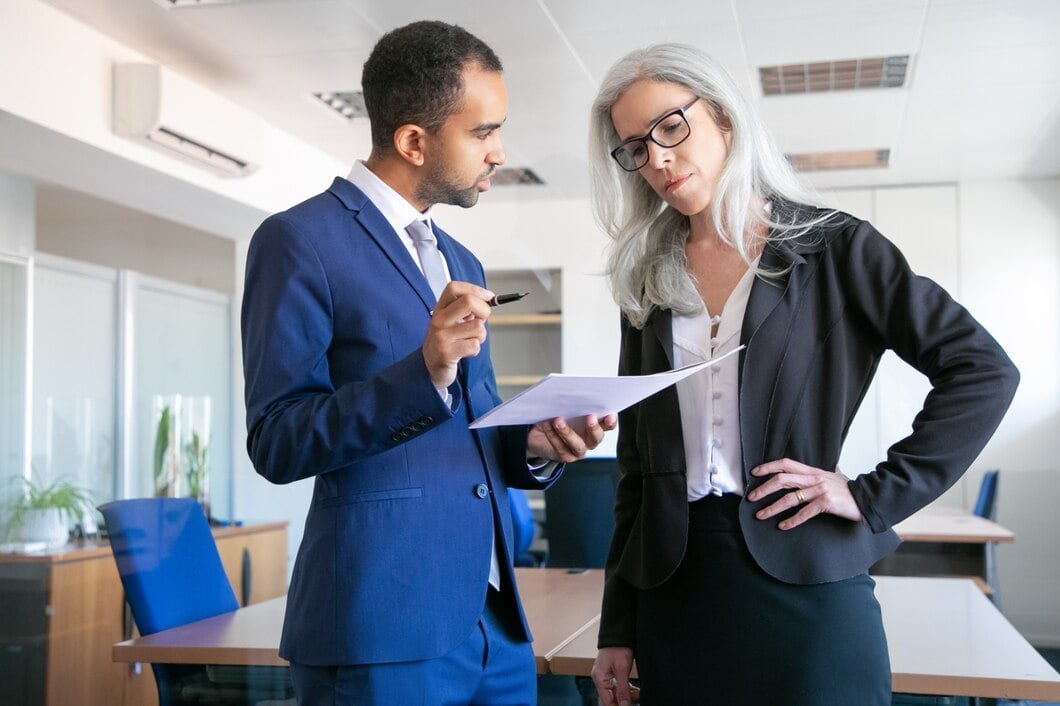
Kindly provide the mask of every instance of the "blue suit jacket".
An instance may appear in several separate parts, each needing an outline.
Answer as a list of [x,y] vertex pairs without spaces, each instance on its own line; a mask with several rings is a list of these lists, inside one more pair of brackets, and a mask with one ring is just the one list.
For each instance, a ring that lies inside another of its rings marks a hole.
[[[445,405],[431,381],[420,350],[435,300],[417,265],[378,209],[351,183],[338,177],[327,191],[263,222],[249,247],[242,317],[249,453],[257,472],[276,484],[315,476],[315,487],[293,573],[280,652],[288,660],[313,665],[357,664],[427,659],[443,655],[470,636],[484,607],[494,515],[503,529],[496,541],[509,560],[502,563],[502,586],[516,600],[511,563],[512,529],[506,486],[545,487],[526,467],[526,427],[470,431],[467,422],[499,403],[487,340],[479,355],[461,363],[457,382],[452,385],[453,409]],[[482,266],[467,249],[442,232],[436,234],[453,278],[485,286]],[[531,637],[517,605],[525,638]]]

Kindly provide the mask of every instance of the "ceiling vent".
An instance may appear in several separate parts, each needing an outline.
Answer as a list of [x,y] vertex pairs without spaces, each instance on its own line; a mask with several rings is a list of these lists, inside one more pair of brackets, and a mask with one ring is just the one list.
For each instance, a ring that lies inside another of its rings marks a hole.
[[827,92],[860,89],[883,88],[899,88],[905,85],[910,58],[909,54],[883,57],[855,59],[840,61],[794,64],[760,67],[759,72],[763,94],[767,96],[817,92]]
[[246,176],[257,169],[263,158],[264,123],[260,117],[155,64],[141,63],[115,64],[114,70],[113,129],[118,135],[147,143],[168,153],[224,176]]
[[890,149],[874,149],[876,150],[842,151],[792,154],[785,155],[796,171],[805,172],[844,169],[855,169],[880,168],[889,166]]
[[498,168],[490,179],[492,184],[498,186],[528,185],[531,186],[544,185],[544,181],[532,170],[526,167],[505,167]]
[[[155,3],[167,9],[178,9],[203,6],[214,5],[235,4],[249,1],[247,0],[154,0]],[[251,1],[258,1],[256,0],[248,0]]]
[[362,91],[346,91],[344,92],[321,92],[313,93],[314,97],[346,121],[352,121],[365,118],[368,116]]

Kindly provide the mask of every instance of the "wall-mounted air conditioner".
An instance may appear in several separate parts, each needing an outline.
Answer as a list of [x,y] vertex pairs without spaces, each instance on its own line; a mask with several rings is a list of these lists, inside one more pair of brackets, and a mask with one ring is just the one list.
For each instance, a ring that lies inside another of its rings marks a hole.
[[245,176],[256,170],[262,162],[264,123],[260,117],[156,64],[142,63],[122,63],[114,66],[114,130],[117,135],[147,142],[194,163],[226,176]]

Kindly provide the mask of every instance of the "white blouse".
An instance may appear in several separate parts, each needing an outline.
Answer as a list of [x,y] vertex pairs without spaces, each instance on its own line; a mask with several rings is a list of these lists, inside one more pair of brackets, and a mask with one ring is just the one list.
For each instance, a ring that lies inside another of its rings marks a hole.
[[[744,494],[739,416],[739,356],[733,356],[677,383],[677,388],[687,469],[687,497],[690,502],[711,494],[719,496],[725,493]],[[695,316],[672,315],[672,325],[674,364],[676,368],[722,356],[740,345],[743,318],[754,279],[753,271],[748,269],[729,296],[720,315],[712,315],[707,311]],[[719,325],[717,335],[711,338],[713,324]]]

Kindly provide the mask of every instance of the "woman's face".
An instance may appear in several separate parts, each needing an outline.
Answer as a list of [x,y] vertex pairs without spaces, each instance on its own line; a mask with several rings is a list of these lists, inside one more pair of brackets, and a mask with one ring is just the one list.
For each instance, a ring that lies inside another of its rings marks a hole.
[[[705,100],[699,99],[684,112],[691,131],[687,139],[673,147],[662,147],[651,140],[647,141],[648,161],[638,172],[664,201],[686,216],[693,216],[706,212],[709,208],[728,153],[730,132],[719,129]],[[644,137],[662,116],[686,105],[696,97],[688,88],[676,84],[646,80],[640,80],[629,87],[614,104],[611,110],[611,120],[621,143],[632,137]],[[655,134],[665,143],[665,122]]]

